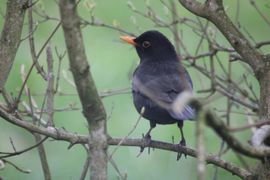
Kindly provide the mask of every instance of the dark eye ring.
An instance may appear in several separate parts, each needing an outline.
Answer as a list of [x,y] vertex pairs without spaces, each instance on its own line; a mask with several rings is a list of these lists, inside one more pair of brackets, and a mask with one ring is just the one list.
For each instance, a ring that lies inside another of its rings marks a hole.
[[142,45],[144,48],[147,48],[151,45],[149,41],[144,41]]

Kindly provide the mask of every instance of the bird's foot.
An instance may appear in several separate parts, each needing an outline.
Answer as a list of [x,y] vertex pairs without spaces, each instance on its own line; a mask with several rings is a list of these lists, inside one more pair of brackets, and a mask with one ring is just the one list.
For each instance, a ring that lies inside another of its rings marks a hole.
[[185,139],[181,139],[181,140],[178,145],[178,150],[179,148],[177,155],[177,161],[179,161],[182,155],[183,153],[185,157],[185,159],[187,155],[184,153],[180,152],[182,147],[186,147],[186,143]]
[[143,141],[144,141],[142,146],[140,147],[140,151],[138,155],[136,156],[138,157],[142,154],[146,146],[147,148],[148,146],[148,154],[150,154],[150,147],[149,147],[151,143],[152,139],[151,141],[151,136],[148,132],[145,136],[143,134]]

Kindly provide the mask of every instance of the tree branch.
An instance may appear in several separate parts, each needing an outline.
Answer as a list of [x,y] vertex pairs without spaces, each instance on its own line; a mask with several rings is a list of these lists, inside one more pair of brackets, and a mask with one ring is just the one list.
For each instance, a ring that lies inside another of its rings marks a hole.
[[[248,171],[244,169],[238,167],[234,165],[219,158],[218,156],[207,154],[205,157],[205,161],[209,164],[213,164],[226,170],[244,179],[248,179],[248,178],[252,177],[251,172]],[[165,143],[167,142],[156,141],[152,140],[150,145],[148,146],[152,148],[166,150],[174,152],[179,152],[179,151],[184,154],[188,155],[192,157],[196,157],[197,159],[198,153],[196,150],[182,146],[180,148],[177,144]],[[120,145],[123,146],[133,146],[140,147],[145,146],[145,143],[143,139],[127,139]],[[119,138],[109,138],[107,142],[111,145],[118,145],[118,143],[123,139]]]
[[72,0],[61,0],[59,5],[63,29],[69,58],[70,66],[83,109],[83,113],[87,120],[88,121],[90,137],[89,138],[89,155],[90,159],[89,163],[90,171],[90,180],[103,180],[107,179],[107,143],[106,120],[106,113],[104,109],[103,105],[99,96],[93,79],[91,75],[89,66],[85,52],[80,26],[80,19],[77,14],[76,9],[76,1]]
[[21,35],[24,19],[25,12],[28,4],[28,0],[8,0],[7,3],[5,21],[1,35],[0,42],[0,92],[1,92],[5,84],[14,61],[17,50],[19,46]]
[[[32,59],[38,72],[42,77],[45,81],[46,79],[46,74],[44,70],[40,64],[38,62],[35,46],[34,39],[34,30],[33,26],[34,22],[33,23],[33,18],[32,11],[33,13],[32,6],[30,6],[28,10],[28,21],[29,37],[29,43]],[[29,0],[29,4],[32,4],[32,0]]]
[[39,139],[36,144],[33,145],[27,148],[20,151],[17,151],[13,153],[1,152],[0,153],[1,154],[6,154],[2,156],[0,156],[0,159],[7,158],[7,157],[16,156],[22,154],[35,148],[41,145],[44,141],[48,139],[48,137],[44,137],[43,139]]
[[219,117],[215,115],[215,113],[210,110],[207,110],[206,115],[206,123],[211,127],[212,127],[215,132],[233,149],[247,156],[260,159],[264,159],[265,157],[270,156],[270,148],[256,148],[251,146],[247,144],[244,144],[239,141],[233,136],[229,133],[229,129],[221,119],[219,119]]
[[[2,159],[3,163],[11,165],[13,167],[20,172],[27,174],[31,173],[31,170],[26,170],[19,167],[10,161],[6,160],[7,159]],[[1,176],[0,178],[1,180]]]
[[[69,142],[71,145],[78,144],[88,144],[88,136],[80,135],[76,133],[71,133],[64,130],[52,127],[45,128],[36,126],[29,122],[19,119],[5,111],[1,106],[0,108],[0,116],[9,122],[16,125],[21,127],[31,132],[39,133],[52,138],[56,140],[61,140]],[[252,176],[251,172],[244,169],[238,167],[230,163],[220,159],[218,156],[208,154],[205,157],[205,162],[216,165],[244,179]],[[176,144],[167,143],[158,141],[151,141],[150,147],[152,148],[165,150],[175,152],[180,152],[188,155],[193,157],[197,157],[198,151],[185,147],[180,147]],[[122,138],[108,138],[108,145],[125,146],[133,146],[140,147],[145,146],[145,141],[142,139],[132,139],[128,138],[123,141]],[[270,152],[267,153],[270,154]]]
[[199,3],[195,0],[179,0],[180,3],[187,9],[193,13],[199,16],[207,19],[216,25],[216,26],[229,42],[239,54],[243,57],[243,61],[249,64],[252,68],[257,78],[261,75],[264,65],[263,56],[251,44],[247,39],[236,27],[227,15],[224,10],[222,3],[222,1],[218,0],[209,0],[204,4]]
[[197,174],[198,180],[205,180],[206,174],[206,167],[205,150],[205,143],[204,139],[205,137],[204,133],[205,125],[205,112],[200,108],[201,109],[197,109],[197,115],[196,132],[197,141],[196,144],[196,149],[198,150],[197,159]]
[[199,16],[204,17],[206,16],[205,7],[202,3],[198,2],[195,0],[179,0],[180,3],[187,9],[193,13]]
[[47,66],[48,70],[47,75],[47,81],[48,83],[46,92],[47,96],[47,117],[48,117],[47,121],[47,125],[52,126],[54,125],[53,119],[54,117],[54,110],[53,112],[54,106],[54,78],[53,63],[53,59],[52,55],[51,48],[52,47],[48,46],[46,51],[47,55]]

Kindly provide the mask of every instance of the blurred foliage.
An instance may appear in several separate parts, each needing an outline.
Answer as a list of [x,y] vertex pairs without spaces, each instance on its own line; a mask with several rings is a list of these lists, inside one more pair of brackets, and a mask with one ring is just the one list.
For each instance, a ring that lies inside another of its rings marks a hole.
[[[82,30],[87,54],[91,68],[97,87],[100,91],[118,88],[130,87],[130,75],[138,61],[137,55],[133,48],[121,43],[119,39],[120,33],[110,29],[99,27],[85,26]],[[141,179],[196,179],[196,160],[190,157],[184,158],[177,162],[175,153],[158,150],[153,151],[148,155],[146,151],[137,159],[139,148],[129,147],[120,147],[113,157],[122,173],[127,173],[128,179],[134,180]],[[91,19],[90,9],[94,8],[93,15],[105,23],[122,28],[137,35],[144,31],[151,29],[159,30],[172,39],[172,34],[165,28],[158,28],[150,21],[134,13],[128,8],[126,0],[119,0],[115,1],[109,0],[84,0],[79,4],[78,11],[81,17],[85,19]],[[84,149],[78,145],[68,150],[68,143],[49,140],[45,144],[53,179],[77,179],[80,175],[86,155]],[[134,125],[138,115],[133,106],[131,94],[124,94],[108,97],[103,99],[109,117],[108,122],[108,133],[114,137],[124,137]],[[31,174],[23,174],[8,165],[0,172],[0,176],[6,179],[18,179],[22,180],[37,179],[43,179],[37,150],[35,149],[22,155],[8,159],[20,167],[31,170]],[[239,20],[242,31],[247,30],[256,41],[266,40],[269,35],[269,28],[250,4],[246,1],[240,1]],[[1,120],[0,125],[0,151],[13,151],[9,141],[10,136],[13,140],[18,151],[35,143],[33,136],[24,130]],[[28,40],[24,40],[20,45],[6,88],[11,93],[16,96],[21,85],[20,65],[24,64],[27,71],[32,62]],[[62,127],[69,131],[87,135],[87,124],[79,109],[75,111],[61,112],[55,112],[54,121],[57,127]],[[176,142],[179,138],[179,131],[176,125],[157,126],[152,134],[152,139],[171,142],[173,135]],[[39,24],[34,36],[37,52],[59,21],[48,20]],[[165,20],[171,17],[168,11],[160,1],[151,1],[137,0],[132,2],[135,8],[143,12],[147,9],[145,2],[149,3],[158,15]],[[194,52],[199,39],[190,28],[184,25],[179,27],[183,37],[183,41],[190,52]],[[55,96],[55,108],[63,108],[70,105],[81,108],[77,94],[68,96]],[[27,84],[33,94],[45,93],[46,85],[35,71],[31,76]],[[217,153],[221,143],[219,138],[212,130],[206,129],[206,147],[208,153]],[[52,17],[60,18],[57,5],[54,0],[39,0],[37,6],[40,11],[45,11]],[[208,87],[210,82],[193,69],[188,68],[193,80],[195,91]],[[65,52],[65,46],[62,29],[60,29],[50,42],[51,47],[61,53]],[[194,122],[187,122],[184,129],[188,147],[195,147]],[[61,72],[60,85],[60,92],[76,94],[76,89],[66,81]],[[149,126],[148,121],[142,120],[135,131],[131,136],[139,139],[147,130]],[[232,19],[236,19],[236,1],[224,0],[226,10]],[[233,78],[239,78],[244,69],[242,62],[234,62],[233,67]],[[196,17],[186,10],[176,1],[177,9],[179,16],[192,18],[196,21]],[[222,157],[233,163],[241,165],[235,153],[230,150]],[[232,126],[238,126],[245,123],[246,119],[240,115],[231,115]],[[0,30],[3,26],[6,0],[0,0]],[[234,179],[238,178],[220,169],[218,180]],[[226,104],[226,98],[221,97],[210,105],[217,108],[223,108]],[[236,134],[244,142],[248,141],[250,134],[249,130]],[[66,71],[70,79],[72,79],[68,66],[67,56],[65,56],[62,66],[62,71]],[[110,180],[118,179],[118,175],[110,164],[108,174]],[[257,3],[265,14],[269,13],[269,8],[265,8],[265,0],[258,0]],[[252,74],[248,78],[258,95],[258,85]],[[224,53],[219,56],[225,67],[227,67],[228,56]],[[44,51],[39,61],[46,70],[46,55]],[[214,170],[213,165],[208,165],[208,179],[212,178]],[[221,34],[217,32],[217,37],[222,44],[228,44]],[[23,37],[28,36],[27,19],[26,15]],[[43,96],[34,96],[40,107],[43,100]],[[55,51],[53,55],[55,62],[55,73],[58,66],[58,61]],[[40,20],[39,16],[35,15],[33,20]],[[247,159],[250,166],[255,162]],[[202,52],[206,52],[208,47],[203,47]],[[266,47],[261,50],[270,52]],[[23,96],[23,100],[27,101],[27,97]],[[216,73],[223,73],[220,69]],[[203,93],[197,96],[205,96]],[[110,151],[115,147],[110,147]]]

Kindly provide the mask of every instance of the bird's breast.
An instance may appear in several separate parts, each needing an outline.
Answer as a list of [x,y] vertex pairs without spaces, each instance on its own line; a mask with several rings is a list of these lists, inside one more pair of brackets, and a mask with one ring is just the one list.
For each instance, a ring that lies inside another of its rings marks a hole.
[[178,120],[174,118],[170,115],[168,111],[162,108],[158,105],[152,100],[148,97],[139,91],[134,91],[133,89],[132,93],[133,97],[133,102],[136,109],[138,113],[141,113],[142,108],[144,108],[145,109],[143,114],[142,115],[143,117],[152,122],[159,124],[172,124],[177,122]]

